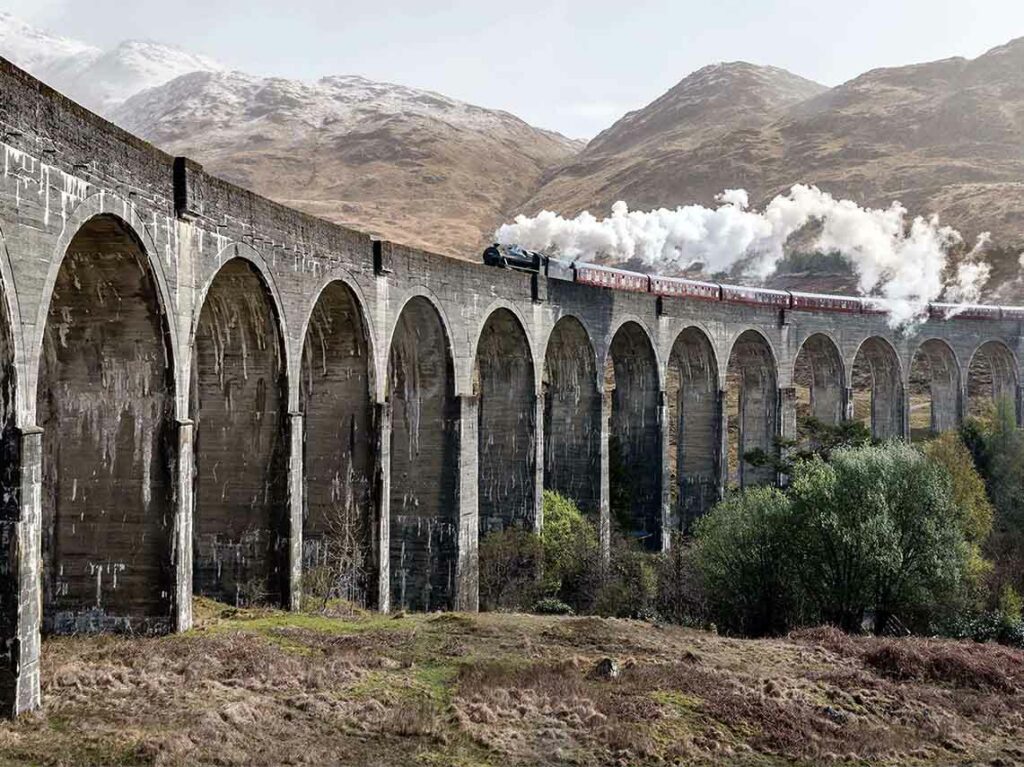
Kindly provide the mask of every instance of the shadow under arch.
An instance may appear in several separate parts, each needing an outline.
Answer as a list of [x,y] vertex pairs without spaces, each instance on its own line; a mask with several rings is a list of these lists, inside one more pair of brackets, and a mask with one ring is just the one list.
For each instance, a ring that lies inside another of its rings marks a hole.
[[728,481],[740,487],[761,484],[772,484],[775,480],[775,470],[771,462],[756,464],[746,459],[748,455],[758,451],[769,457],[777,453],[776,439],[778,428],[778,377],[776,357],[769,341],[760,331],[748,329],[737,336],[732,344],[726,370],[727,387],[726,404],[728,419]]
[[909,373],[909,419],[911,439],[918,439],[957,428],[961,419],[962,395],[960,365],[952,348],[944,340],[932,338],[924,341],[917,347],[912,358]]
[[454,595],[459,523],[456,492],[458,464],[458,403],[455,397],[455,378],[450,339],[441,314],[431,298],[416,294],[404,304],[391,335],[388,362],[387,396],[391,414],[389,449],[391,470],[389,575],[391,608],[427,611],[452,608]]
[[905,398],[902,369],[898,355],[889,341],[880,336],[873,336],[864,340],[857,349],[850,370],[853,405],[853,418],[869,426],[873,437],[880,440],[901,438],[904,434],[904,402]]
[[818,332],[810,335],[803,341],[795,358],[792,378],[796,394],[797,436],[802,437],[806,434],[802,424],[809,418],[826,425],[835,426],[845,419],[845,388],[846,376],[841,353],[837,344],[828,334]]
[[195,428],[195,504],[193,526],[193,581],[195,593],[234,604],[282,604],[288,592],[289,525],[287,499],[288,471],[287,360],[281,316],[270,287],[258,265],[244,256],[226,260],[205,286],[194,324],[189,405]]
[[1004,402],[1009,402],[1019,425],[1021,418],[1018,401],[1019,376],[1017,359],[1011,349],[1002,340],[991,340],[982,344],[973,352],[968,367],[967,378],[968,414],[975,416],[985,415],[990,408]]
[[533,530],[537,519],[536,423],[537,407],[533,358],[525,328],[518,317],[507,308],[497,308],[488,315],[481,329],[474,360],[473,391],[478,403],[478,493],[480,537],[512,527]]
[[365,313],[354,290],[345,281],[333,280],[322,288],[305,323],[299,375],[299,409],[304,419],[303,462],[304,498],[302,534],[303,593],[318,599],[340,598],[363,607],[378,604],[379,521],[374,492],[374,469],[376,460],[377,432],[373,405],[375,362]]
[[118,215],[103,213],[90,216],[70,239],[53,277],[52,292],[44,302],[46,313],[36,385],[36,421],[42,429],[42,484],[43,630],[48,633],[78,633],[110,630],[148,633],[168,630],[171,625],[172,571],[170,537],[173,518],[174,412],[174,369],[171,334],[152,263],[135,229]]
[[619,326],[610,343],[605,364],[605,389],[609,406],[604,416],[608,419],[609,489],[610,511],[613,524],[620,534],[638,540],[646,550],[661,551],[663,532],[661,487],[662,471],[662,443],[659,415],[660,396],[658,363],[653,343],[646,329],[630,319]]
[[[25,338],[25,359],[36,359],[41,350],[46,323],[55,286],[70,244],[91,221],[98,218],[107,221],[115,221],[127,237],[132,240],[143,255],[142,267],[148,270],[153,283],[166,334],[166,340],[172,360],[178,361],[182,354],[178,341],[174,315],[167,309],[173,305],[164,262],[158,255],[159,251],[150,229],[139,218],[130,202],[116,194],[96,192],[87,197],[68,213],[64,228],[51,253],[41,292],[41,300],[36,313],[35,334]],[[27,405],[33,409],[35,399],[29,395],[35,390],[37,369],[27,366],[24,384]]]
[[690,326],[680,332],[673,343],[666,373],[666,401],[668,408],[668,465],[672,473],[672,499],[678,530],[685,531],[717,502],[720,493],[721,411],[718,363],[710,337],[701,327]]
[[600,453],[602,398],[597,385],[597,368],[595,351],[588,332],[579,319],[572,315],[565,315],[556,322],[548,338],[542,375],[544,415],[544,487],[558,493],[575,502],[583,512],[597,518],[600,504]]

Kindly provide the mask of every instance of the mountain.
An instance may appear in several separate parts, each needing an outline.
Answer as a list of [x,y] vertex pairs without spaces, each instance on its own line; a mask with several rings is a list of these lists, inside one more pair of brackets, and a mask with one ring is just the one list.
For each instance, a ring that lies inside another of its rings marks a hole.
[[744,185],[744,174],[722,184],[708,167],[694,173],[687,168],[691,157],[706,147],[713,147],[735,131],[753,135],[787,108],[827,91],[826,87],[778,68],[758,66],[743,62],[710,65],[691,74],[658,99],[642,109],[628,114],[593,139],[582,152],[561,168],[525,205],[530,210],[545,208],[572,214],[588,208],[597,215],[607,212],[616,200],[626,200],[634,210],[711,200],[721,190]]
[[1017,259],[1024,242],[1024,38],[994,49],[973,60],[954,58],[924,64],[873,70],[828,91],[780,70],[739,63],[718,65],[697,71],[650,105],[626,116],[595,139],[577,157],[558,170],[524,206],[530,212],[545,208],[572,215],[586,208],[601,216],[616,199],[625,199],[634,208],[712,202],[715,194],[726,188],[746,187],[754,204],[762,204],[797,182],[809,183],[862,204],[883,207],[898,199],[914,214],[938,213],[944,222],[959,228],[970,240],[985,230],[993,235],[994,284],[1015,278],[1019,270]]
[[496,227],[538,187],[545,172],[576,152],[580,146],[558,134],[533,127],[508,113],[472,106],[435,93],[351,76],[326,77],[314,83],[274,78],[259,78],[236,72],[195,72],[135,95],[111,113],[116,122],[173,153],[192,156],[217,175],[310,213],[393,239],[465,257],[475,257]]
[[183,74],[199,70],[218,71],[224,68],[211,59],[170,46],[148,41],[125,41],[108,51],[71,39],[50,34],[25,23],[10,14],[0,12],[0,53],[17,65],[93,110],[105,116],[115,107],[131,96],[145,89],[160,85]]
[[[1024,298],[1024,278],[1017,260],[1024,245],[1024,39],[1012,41],[972,60],[961,58],[870,71],[832,89],[778,68],[739,62],[715,64],[696,71],[646,107],[626,115],[585,145],[534,127],[508,113],[472,106],[436,93],[346,75],[305,82],[231,72],[213,60],[159,43],[128,41],[107,51],[39,30],[0,13],[0,53],[67,94],[172,153],[189,155],[217,174],[294,207],[386,237],[466,258],[475,258],[498,224],[518,213],[549,209],[572,215],[586,208],[600,217],[620,198],[633,209],[711,202],[723,189],[745,187],[756,206],[796,183],[815,184],[836,195],[880,208],[900,199],[914,215],[936,213],[971,239],[985,230],[993,234],[994,285],[1003,282]],[[775,284],[816,289],[850,289],[852,278],[835,259],[795,258],[786,263]]]
[[0,53],[60,91],[169,152],[191,156],[214,173],[271,198],[322,217],[392,239],[467,258],[476,258],[496,227],[539,187],[545,174],[581,149],[583,144],[532,126],[507,113],[469,105],[436,93],[349,76],[327,77],[312,83],[231,72],[214,60],[155,42],[127,41],[108,51],[38,30],[7,14],[0,14]]

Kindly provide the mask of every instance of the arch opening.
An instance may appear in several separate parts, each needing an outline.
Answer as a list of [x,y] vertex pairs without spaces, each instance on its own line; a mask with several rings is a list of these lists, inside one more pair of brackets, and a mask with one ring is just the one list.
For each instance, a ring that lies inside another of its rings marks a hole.
[[920,345],[912,360],[909,377],[910,391],[910,434],[912,440],[925,439],[933,435],[956,428],[960,421],[961,391],[959,366],[950,347],[940,340],[930,339]]
[[193,585],[195,593],[236,605],[281,604],[288,591],[287,555],[289,534],[287,502],[288,445],[287,432],[286,366],[282,335],[272,296],[256,266],[238,257],[224,264],[211,282],[197,322],[193,351],[190,407],[195,426],[195,505],[193,525]]
[[391,405],[390,582],[392,608],[425,611],[452,608],[456,562],[458,553],[458,515],[456,497],[458,461],[458,415],[454,389],[454,374],[449,342],[439,314],[427,298],[413,297],[401,311],[389,349],[388,394]]
[[971,416],[979,417],[988,414],[993,407],[1003,402],[1008,402],[1016,415],[1019,380],[1016,361],[1013,354],[1005,344],[999,341],[989,341],[980,346],[973,355],[969,365],[967,385],[968,401],[968,411]]
[[586,330],[576,317],[567,316],[560,319],[552,330],[546,350],[543,385],[544,395],[544,486],[574,501],[584,513],[598,516],[600,503],[600,452],[602,397],[597,385],[597,370],[594,350]]
[[681,530],[685,531],[718,500],[720,477],[720,443],[721,417],[718,367],[710,341],[698,328],[687,328],[677,338],[671,351],[666,381],[666,397],[669,410],[669,464],[673,473],[672,480],[673,503]]
[[903,408],[904,394],[899,361],[895,351],[889,343],[878,337],[872,337],[862,343],[855,356],[852,373],[853,417],[870,428],[873,438],[881,440],[900,438],[903,434]]
[[532,356],[524,330],[515,315],[506,309],[497,309],[485,322],[478,344],[474,372],[474,393],[478,398],[478,438],[479,442],[478,475],[479,537],[511,527],[533,529],[536,513],[536,402]]
[[340,598],[363,607],[377,603],[379,548],[379,528],[373,493],[375,446],[372,396],[372,360],[367,329],[355,294],[341,282],[332,282],[322,291],[311,313],[303,345],[301,364],[300,409],[304,417],[304,504],[302,545],[303,593],[321,599]]
[[50,634],[115,631],[150,633],[169,630],[173,580],[170,539],[173,516],[173,368],[158,290],[143,247],[124,221],[102,214],[87,221],[69,243],[55,281],[44,330],[37,390],[37,421],[42,430],[42,511],[43,631]]
[[775,482],[775,471],[770,462],[748,460],[749,455],[759,452],[768,458],[777,452],[776,436],[777,432],[778,395],[777,374],[774,356],[766,339],[756,331],[747,330],[738,337],[732,347],[727,368],[727,389],[726,406],[728,421],[728,478],[731,485],[742,487],[760,484],[769,484]]
[[607,398],[610,510],[613,523],[621,534],[636,540],[647,550],[658,551],[662,545],[661,494],[662,457],[661,452],[661,431],[658,418],[659,392],[657,362],[652,345],[644,329],[635,322],[626,322],[614,335],[606,361],[605,382]]
[[797,441],[805,441],[813,431],[811,427],[814,422],[829,426],[839,425],[844,419],[845,380],[841,355],[834,342],[825,334],[815,334],[808,337],[802,345],[794,363],[793,383],[796,393]]

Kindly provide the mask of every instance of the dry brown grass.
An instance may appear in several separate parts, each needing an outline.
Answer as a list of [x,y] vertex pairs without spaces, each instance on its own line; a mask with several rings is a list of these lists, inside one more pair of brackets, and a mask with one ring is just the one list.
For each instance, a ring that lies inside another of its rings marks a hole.
[[[1024,654],[1004,648],[943,641],[851,638],[827,628],[800,632],[784,640],[747,641],[632,621],[511,615],[413,615],[398,620],[361,613],[345,619],[264,611],[235,611],[203,603],[199,629],[182,636],[147,639],[102,637],[47,640],[43,653],[44,710],[0,728],[0,764],[426,765],[819,764],[826,762],[888,764],[1023,764]],[[593,669],[603,657],[616,658],[622,669],[617,679],[601,678]]]

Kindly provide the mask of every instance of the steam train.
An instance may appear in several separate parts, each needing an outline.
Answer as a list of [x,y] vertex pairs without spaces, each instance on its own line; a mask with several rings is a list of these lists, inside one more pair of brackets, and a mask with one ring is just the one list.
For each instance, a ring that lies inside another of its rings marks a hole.
[[[578,261],[567,261],[512,245],[494,244],[484,250],[483,261],[487,265],[542,275],[550,278],[624,291],[648,293],[661,297],[734,303],[778,309],[856,314],[886,314],[886,308],[880,300],[868,297],[856,297],[750,287],[640,273]],[[941,303],[929,303],[929,316],[934,319],[944,319],[954,316],[959,319],[996,320],[1024,320],[1024,307],[1004,307],[988,305],[960,305]]]

